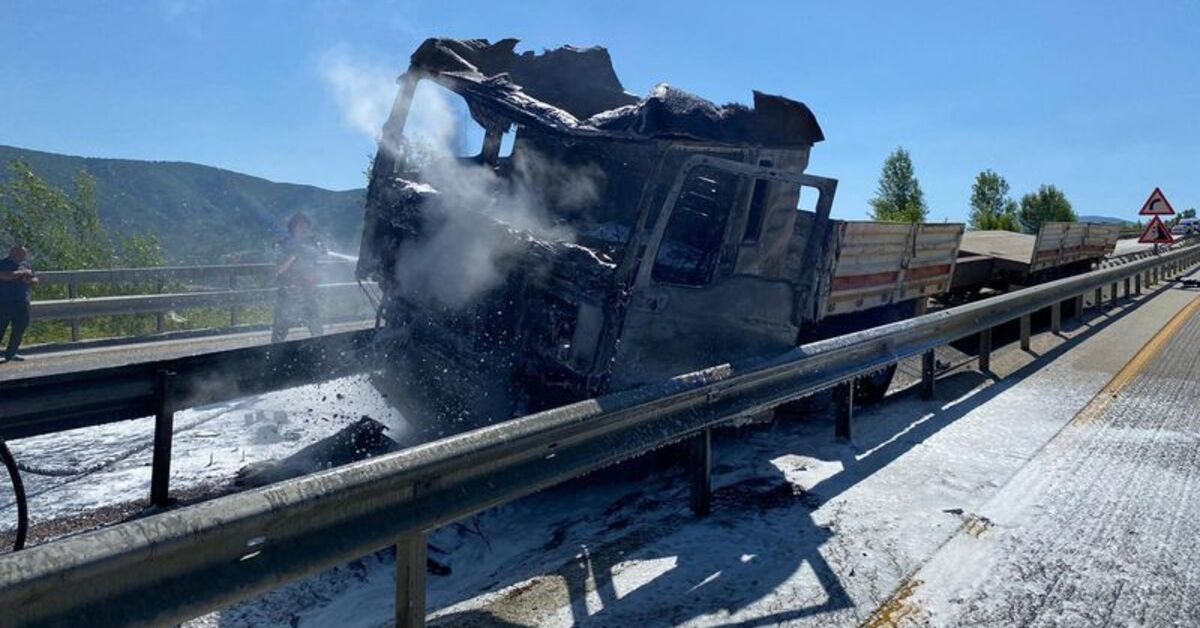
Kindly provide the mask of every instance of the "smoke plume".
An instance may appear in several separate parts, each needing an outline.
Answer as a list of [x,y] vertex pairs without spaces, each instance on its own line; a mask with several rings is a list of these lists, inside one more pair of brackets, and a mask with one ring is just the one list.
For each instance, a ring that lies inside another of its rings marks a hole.
[[395,73],[384,66],[363,61],[354,57],[343,47],[328,50],[320,59],[319,68],[321,76],[343,114],[344,120],[350,127],[372,139],[376,138],[383,123],[387,119],[395,93]]
[[403,244],[395,269],[398,287],[411,299],[451,308],[461,308],[502,282],[513,267],[524,237],[547,241],[574,242],[574,233],[548,210],[567,211],[596,202],[605,179],[599,167],[571,168],[528,150],[514,152],[512,178],[498,177],[492,169],[461,158],[456,149],[466,148],[468,153],[477,153],[483,140],[481,128],[470,134],[464,127],[468,119],[461,98],[429,81],[421,81],[414,95],[400,146],[385,145],[378,136],[397,89],[393,76],[366,65],[357,65],[341,54],[326,63],[327,81],[348,122],[380,143],[380,150],[391,151],[398,163],[412,156],[413,147],[421,148],[420,184],[435,189],[422,208],[423,237]]

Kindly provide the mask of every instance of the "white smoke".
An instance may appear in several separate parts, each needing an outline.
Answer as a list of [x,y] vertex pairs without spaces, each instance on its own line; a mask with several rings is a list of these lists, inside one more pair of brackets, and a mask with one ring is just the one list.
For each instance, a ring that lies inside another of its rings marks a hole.
[[[469,152],[478,153],[483,134],[464,132],[465,106],[454,106],[459,97],[429,81],[422,81],[415,90],[401,146],[379,146],[393,154],[399,164],[415,145],[422,149],[421,183],[429,185],[438,193],[422,207],[423,238],[403,243],[395,270],[398,287],[409,297],[450,308],[460,308],[501,283],[512,269],[513,257],[524,244],[509,230],[521,231],[537,240],[574,242],[573,231],[553,218],[546,205],[565,211],[595,203],[605,179],[599,167],[571,168],[526,150],[514,155],[512,179],[499,177],[490,168],[459,159],[455,146],[466,140],[474,143]],[[376,141],[398,88],[392,75],[338,54],[325,64],[327,80],[352,127],[368,132]]]
[[364,61],[355,57],[342,46],[329,50],[320,57],[319,72],[343,114],[345,122],[354,129],[372,139],[376,138],[383,123],[388,117],[396,91],[396,73],[382,65]]

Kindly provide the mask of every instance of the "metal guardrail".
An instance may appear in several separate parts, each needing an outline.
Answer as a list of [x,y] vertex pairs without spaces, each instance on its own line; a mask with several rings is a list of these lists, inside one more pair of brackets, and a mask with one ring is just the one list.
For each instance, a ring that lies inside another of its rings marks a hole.
[[323,381],[370,370],[379,365],[380,347],[373,342],[377,330],[365,330],[166,360],[0,382],[0,440],[16,439],[147,416],[155,416],[150,499],[153,506],[166,507],[169,503],[169,483],[175,410],[219,402],[273,390]]
[[[243,277],[271,278],[275,271],[275,265],[267,263],[245,264],[105,269],[93,269],[38,272],[41,285],[115,284],[124,283],[151,283],[177,281],[209,281]],[[355,262],[345,261],[328,261],[317,264],[322,272],[338,272],[353,268]]]
[[[272,302],[277,292],[276,288],[250,289],[104,297],[61,300],[33,301],[31,308],[32,316],[37,320],[68,320],[104,316],[152,313],[195,308],[221,308],[254,305]],[[356,283],[323,284],[317,287],[323,297],[336,299],[363,298],[362,288]]]
[[[267,282],[274,277],[275,264],[251,264],[47,271],[38,273],[40,285],[66,285],[69,298],[57,300],[35,300],[32,305],[35,320],[69,320],[72,342],[81,340],[80,321],[91,317],[130,314],[156,314],[156,332],[165,332],[165,312],[190,308],[229,307],[231,328],[240,325],[239,307],[270,302],[274,289],[238,288],[239,279],[254,279]],[[153,285],[154,294],[88,298],[81,297],[80,285]],[[347,282],[353,279],[353,261],[323,261],[318,264],[319,277],[328,285],[341,286],[336,281]],[[199,291],[164,293],[171,283],[199,283],[203,289]]]
[[1102,261],[1098,266],[1102,268],[1127,264],[1134,261],[1145,259],[1160,255],[1167,252],[1194,245],[1200,240],[1199,236],[1189,235],[1178,238],[1173,244],[1160,246],[1159,251],[1152,247],[1142,250],[1124,254],[1111,256]]
[[[195,355],[160,361],[130,364],[83,371],[0,381],[0,439],[11,440],[154,415],[162,407],[179,409],[220,402],[288,387],[324,381],[370,370],[378,364],[374,341],[376,330],[370,329]],[[156,388],[164,374],[170,379],[170,394],[165,394]]]
[[[439,526],[673,442],[689,439],[693,509],[705,513],[710,495],[711,429],[734,419],[756,413],[834,386],[848,411],[838,417],[839,434],[849,436],[854,378],[908,357],[923,356],[922,393],[933,394],[933,349],[949,342],[979,333],[981,368],[987,369],[993,327],[1020,318],[1023,344],[1027,344],[1030,314],[1050,307],[1053,330],[1058,331],[1061,303],[1110,286],[1113,300],[1123,280],[1128,295],[1200,261],[1200,250],[1189,248],[1123,266],[1099,270],[888,325],[802,346],[777,357],[739,366],[722,365],[641,388],[530,415],[347,466],[56,541],[0,558],[0,607],[12,624],[75,626],[179,622],[386,547],[397,545],[397,626],[421,626],[424,621],[425,534]],[[148,399],[143,374],[139,399]],[[0,394],[0,410],[13,407]]]

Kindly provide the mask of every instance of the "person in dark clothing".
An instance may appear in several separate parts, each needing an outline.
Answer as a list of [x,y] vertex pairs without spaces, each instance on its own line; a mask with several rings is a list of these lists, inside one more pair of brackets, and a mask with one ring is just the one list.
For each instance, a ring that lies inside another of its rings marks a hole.
[[31,320],[30,305],[31,298],[30,287],[38,282],[38,278],[33,272],[28,262],[28,251],[23,245],[16,245],[11,248],[7,257],[0,261],[0,339],[11,326],[4,356],[4,361],[22,361],[23,357],[17,353],[24,334]]
[[276,270],[278,289],[274,323],[272,331],[272,342],[280,342],[285,339],[291,326],[298,322],[303,322],[313,336],[321,335],[323,331],[316,291],[318,259],[327,253],[324,245],[313,236],[311,222],[303,213],[297,213],[288,222],[288,236],[277,244],[279,251],[278,264]]

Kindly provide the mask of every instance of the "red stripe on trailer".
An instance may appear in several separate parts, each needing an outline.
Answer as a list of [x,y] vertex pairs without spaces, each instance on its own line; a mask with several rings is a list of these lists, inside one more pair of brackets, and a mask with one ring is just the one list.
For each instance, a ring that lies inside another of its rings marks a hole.
[[841,290],[862,288],[894,284],[898,278],[899,272],[888,272],[837,277],[832,280],[832,290],[836,292]]
[[949,275],[951,268],[949,264],[943,265],[934,265],[907,269],[905,277],[906,280],[915,280],[926,279],[943,275]]
[[[832,290],[835,292],[881,286],[895,285],[899,277],[899,272],[883,272],[879,273],[835,277],[832,282]],[[921,280],[950,274],[950,264],[943,265],[934,265],[907,269],[905,273],[905,280]]]

